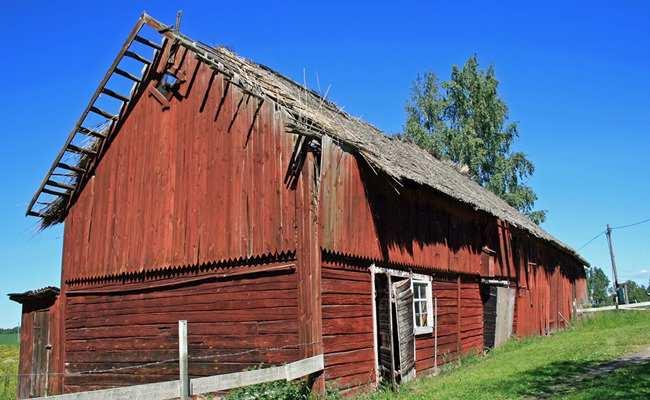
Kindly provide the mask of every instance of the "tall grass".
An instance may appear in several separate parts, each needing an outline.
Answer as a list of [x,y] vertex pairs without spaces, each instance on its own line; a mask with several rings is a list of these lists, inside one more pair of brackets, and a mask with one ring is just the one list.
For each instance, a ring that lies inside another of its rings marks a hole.
[[19,348],[17,344],[9,345],[4,345],[0,345],[0,400],[12,400],[16,399],[17,379],[18,368]]

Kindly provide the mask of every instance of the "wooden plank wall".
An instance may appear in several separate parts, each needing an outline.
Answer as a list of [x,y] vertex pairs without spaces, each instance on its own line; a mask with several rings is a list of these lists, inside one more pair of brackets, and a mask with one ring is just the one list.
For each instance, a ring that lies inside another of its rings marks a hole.
[[66,219],[64,249],[64,280],[137,272],[149,269],[202,264],[207,262],[296,250],[296,193],[286,188],[284,180],[296,135],[285,133],[282,116],[268,101],[260,106],[258,99],[248,96],[189,54],[178,58],[179,75],[185,78],[177,96],[170,100],[170,107],[164,112],[156,97],[146,93],[138,100],[99,164],[95,174],[74,204]]
[[516,301],[515,326],[515,333],[519,336],[527,336],[547,333],[565,327],[573,316],[573,304],[575,300],[578,304],[581,300],[580,288],[586,287],[586,276],[582,265],[554,249],[545,248],[538,243],[531,242],[519,264],[518,292]]
[[479,352],[483,350],[483,306],[480,291],[480,282],[476,279],[464,280],[461,283],[461,351],[464,353],[475,352]]
[[[292,272],[277,273],[224,280],[211,280],[180,286],[120,293],[68,294],[65,325],[66,362],[65,391],[72,392],[178,379],[177,361],[150,365],[143,368],[129,368],[138,365],[178,359],[177,321],[183,319],[188,321],[189,371],[192,377],[206,376],[239,371],[263,365],[276,365],[301,359],[303,347],[299,341],[297,316],[298,310],[296,273]],[[121,285],[126,291],[135,284]],[[102,373],[82,373],[95,370],[106,371]]]
[[[39,300],[33,303],[26,302],[22,307],[20,337],[19,374],[17,394],[19,398],[25,398],[35,395],[45,395],[45,382],[47,382],[47,393],[59,393],[62,389],[62,378],[61,380],[63,348],[61,338],[61,306],[60,297],[43,301]],[[47,372],[48,376],[46,380],[44,374],[38,383],[34,374],[38,372]],[[36,320],[40,320],[40,328],[36,328]],[[47,326],[42,326],[44,321],[47,321]],[[45,336],[38,334],[47,332]]]
[[33,314],[30,310],[26,310],[24,306],[21,316],[20,338],[19,361],[19,367],[18,371],[19,375],[17,393],[17,398],[28,398],[31,394],[31,381],[33,350]]
[[[398,195],[388,177],[375,174],[353,155],[327,140],[323,140],[321,163],[321,246],[330,252],[409,266],[418,266],[426,269],[479,275],[481,271],[481,250],[483,245],[490,244],[498,251],[497,223],[467,208],[463,208],[431,190],[417,186],[400,187]],[[497,268],[497,275],[509,274],[509,270]],[[497,257],[499,266],[502,257]]]
[[371,276],[369,267],[363,268],[355,267],[341,263],[324,262],[322,269],[322,305],[323,327],[323,348],[325,356],[325,375],[327,383],[335,386],[347,392],[355,392],[366,388],[375,382],[375,366]]

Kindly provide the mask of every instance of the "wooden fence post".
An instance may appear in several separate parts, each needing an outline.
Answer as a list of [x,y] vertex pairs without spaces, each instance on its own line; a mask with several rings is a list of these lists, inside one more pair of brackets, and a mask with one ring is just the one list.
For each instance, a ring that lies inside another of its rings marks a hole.
[[180,382],[179,386],[180,392],[180,400],[189,400],[189,387],[188,360],[188,352],[187,329],[187,321],[185,320],[178,321],[179,335],[179,368]]

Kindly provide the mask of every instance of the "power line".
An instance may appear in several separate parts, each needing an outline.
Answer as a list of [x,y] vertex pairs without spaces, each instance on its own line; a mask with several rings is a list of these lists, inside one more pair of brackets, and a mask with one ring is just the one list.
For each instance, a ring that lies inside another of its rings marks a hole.
[[640,225],[645,223],[650,222],[650,218],[648,218],[631,224],[613,227],[612,226],[612,230],[619,229],[629,228],[630,227]]
[[606,233],[606,231],[602,231],[599,233],[591,239],[584,244],[584,245],[577,249],[579,250],[576,251],[579,251],[586,247],[588,245],[601,236]]
[[[612,227],[610,228],[613,230],[623,229],[639,225],[650,222],[650,218],[648,218],[643,220],[630,224]],[[579,251],[583,249],[595,240],[601,236],[606,233],[606,229],[605,231],[602,231],[588,241],[583,245],[576,250]]]

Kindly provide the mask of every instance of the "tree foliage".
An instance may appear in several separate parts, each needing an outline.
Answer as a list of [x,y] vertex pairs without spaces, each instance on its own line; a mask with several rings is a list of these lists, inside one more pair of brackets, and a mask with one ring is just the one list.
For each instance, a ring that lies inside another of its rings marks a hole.
[[627,288],[628,299],[630,303],[634,303],[645,302],[650,301],[650,295],[647,288],[642,285],[638,285],[635,281],[629,280],[625,284]]
[[587,283],[589,292],[593,306],[602,306],[611,305],[613,302],[608,293],[610,282],[607,276],[601,268],[597,267],[593,267],[589,269]]
[[441,159],[447,159],[467,169],[471,178],[504,199],[507,203],[526,214],[537,224],[545,221],[546,211],[533,209],[537,196],[531,187],[526,184],[526,179],[534,173],[534,166],[524,153],[511,151],[512,144],[519,134],[517,123],[508,120],[508,108],[497,92],[498,85],[492,65],[485,71],[481,70],[476,56],[471,56],[461,68],[453,66],[450,80],[441,83],[433,72],[417,78],[413,86],[411,97],[406,107],[407,116],[404,138],[415,143]]

